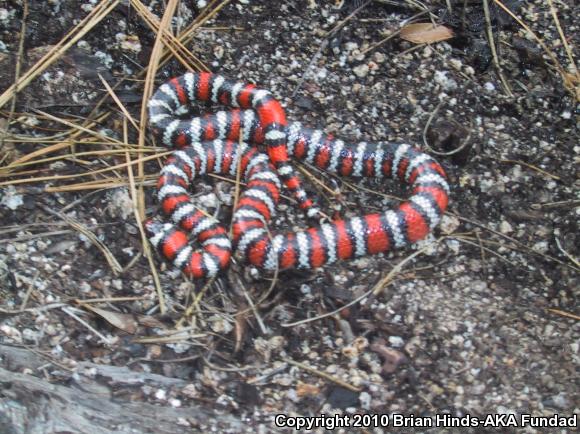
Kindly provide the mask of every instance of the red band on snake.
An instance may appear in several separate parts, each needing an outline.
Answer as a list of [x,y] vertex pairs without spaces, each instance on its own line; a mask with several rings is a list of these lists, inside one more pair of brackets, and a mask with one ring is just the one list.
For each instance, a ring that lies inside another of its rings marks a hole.
[[[340,260],[375,254],[404,246],[424,238],[439,222],[447,206],[449,190],[444,170],[434,159],[417,149],[406,144],[382,143],[347,144],[320,131],[307,129],[297,122],[287,124],[282,108],[269,92],[247,84],[233,82],[219,75],[208,73],[188,73],[161,86],[149,102],[150,125],[166,146],[179,149],[167,159],[157,186],[157,195],[167,222],[148,220],[145,225],[151,241],[164,257],[187,274],[196,278],[212,277],[228,266],[232,252],[244,262],[266,270],[295,268],[310,269]],[[282,182],[311,217],[317,215],[318,210],[307,196],[288,159],[289,155],[341,176],[390,177],[409,185],[412,195],[396,209],[332,222],[295,232],[271,233],[268,229],[269,222],[276,211]],[[210,173],[235,175],[239,168],[245,186],[233,215],[233,241],[228,240],[226,229],[214,219],[197,209],[188,190],[196,177]],[[243,108],[185,120],[178,118],[194,101],[210,101]],[[267,156],[248,143],[266,145]],[[198,251],[192,247],[195,240],[202,246]],[[239,143],[241,131],[243,143]]]

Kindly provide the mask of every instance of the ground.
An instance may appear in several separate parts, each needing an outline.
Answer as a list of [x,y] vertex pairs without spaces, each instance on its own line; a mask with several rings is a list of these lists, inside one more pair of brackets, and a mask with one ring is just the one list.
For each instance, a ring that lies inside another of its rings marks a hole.
[[[580,412],[577,374],[580,352],[579,313],[578,170],[578,76],[570,62],[547,1],[505,3],[541,38],[553,58],[517,23],[493,4],[489,19],[500,66],[496,65],[486,35],[487,25],[482,2],[426,1],[434,21],[454,31],[454,38],[428,45],[407,42],[393,33],[421,10],[416,2],[298,1],[239,1],[181,2],[173,22],[176,35],[214,9],[221,7],[185,44],[192,54],[185,63],[270,89],[285,107],[288,117],[351,141],[404,141],[433,154],[445,166],[452,189],[449,211],[434,235],[410,248],[307,271],[287,271],[273,277],[237,264],[210,285],[192,281],[166,266],[157,255],[147,261],[134,210],[138,186],[144,186],[145,214],[155,214],[154,184],[162,158],[144,163],[144,176],[127,170],[127,158],[137,159],[138,132],[111,98],[99,103],[106,91],[100,77],[108,81],[131,116],[138,121],[143,93],[143,68],[149,64],[155,37],[134,2],[118,5],[59,59],[21,90],[12,109],[10,99],[3,103],[0,126],[3,132],[0,174],[0,378],[0,419],[6,422],[4,432],[235,432],[288,432],[274,425],[275,414],[300,416],[374,414],[416,416],[407,423],[421,423],[420,417],[440,415],[484,417],[489,414],[570,417]],[[21,76],[91,10],[111,2],[45,2],[25,1],[0,1],[0,89],[5,90],[14,82],[15,65]],[[396,185],[331,177],[304,165],[311,190],[328,213],[350,216],[395,206],[391,194],[405,195]],[[207,179],[195,188],[201,204],[219,203],[218,216],[228,222],[234,186],[230,181]],[[578,5],[567,0],[554,3],[564,37],[573,49],[578,43]],[[282,202],[272,230],[304,227],[309,224],[289,199]],[[59,399],[81,415],[96,411],[82,423],[64,418],[52,426],[36,416],[39,405],[57,420]],[[184,65],[174,59],[158,67],[156,85],[185,71]],[[160,19],[164,5],[150,0],[150,11]],[[154,151],[155,138],[144,129],[148,153]],[[315,181],[322,181],[341,194],[330,194]],[[442,428],[417,428],[420,432],[440,432]],[[125,418],[109,417],[121,408]],[[151,267],[159,269],[157,285]],[[361,432],[383,432],[372,427]],[[541,432],[527,425],[526,432]]]

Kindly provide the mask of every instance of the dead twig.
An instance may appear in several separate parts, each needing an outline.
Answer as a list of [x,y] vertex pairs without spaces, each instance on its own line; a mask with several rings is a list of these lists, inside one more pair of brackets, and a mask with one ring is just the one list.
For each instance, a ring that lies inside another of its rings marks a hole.
[[62,213],[55,211],[44,205],[38,205],[41,207],[47,212],[52,215],[59,217],[73,228],[84,235],[93,245],[99,249],[107,261],[114,275],[116,275],[122,272],[122,267],[113,254],[103,242],[99,240],[95,234],[84,225],[78,222],[72,218]]
[[2,108],[15,94],[19,92],[63,55],[66,51],[83,37],[108,15],[118,4],[120,0],[103,0],[95,6],[95,8],[82,20],[60,41],[55,45],[38,61],[32,66],[17,80],[0,95],[0,108]]
[[[23,0],[23,13],[21,21],[21,27],[19,39],[18,51],[16,55],[16,59],[14,77],[14,82],[18,81],[20,77],[23,56],[24,54],[24,44],[26,33],[26,24],[28,16],[28,0]],[[4,147],[4,140],[9,134],[9,130],[15,111],[17,99],[17,94],[15,91],[12,97],[9,111],[4,130],[0,135],[0,153]]]
[[325,379],[330,381],[346,389],[350,390],[354,392],[361,392],[362,388],[355,386],[325,372],[309,366],[303,363],[287,358],[281,358],[281,360],[289,364],[297,367],[308,372]]
[[574,67],[575,70],[573,74],[568,74],[558,60],[556,56],[541,38],[536,35],[536,33],[508,8],[499,0],[493,0],[496,4],[515,20],[523,29],[531,35],[542,48],[551,60],[554,66],[558,71],[563,81],[565,88],[575,97],[577,101],[580,100],[580,87],[576,87],[580,81],[580,72]]
[[488,42],[492,55],[493,62],[496,69],[501,82],[507,95],[511,98],[513,95],[511,88],[508,83],[504,76],[497,52],[497,51],[493,34],[493,30],[491,22],[491,17],[489,7],[489,0],[483,0],[483,6],[486,24],[486,31]]

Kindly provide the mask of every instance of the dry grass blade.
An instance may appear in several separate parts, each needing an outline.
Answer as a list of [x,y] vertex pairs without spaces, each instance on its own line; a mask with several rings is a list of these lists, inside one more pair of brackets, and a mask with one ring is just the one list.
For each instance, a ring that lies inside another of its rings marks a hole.
[[[64,186],[46,186],[43,191],[55,193],[92,190],[103,190],[129,186],[129,179],[125,177],[117,178],[108,177],[98,180],[79,183],[63,185]],[[154,186],[157,176],[146,176],[145,179],[141,180],[136,179],[135,182],[137,185],[150,186]]]
[[[169,0],[162,18],[152,51],[145,79],[140,116],[140,125],[138,137],[138,147],[141,152],[145,144],[145,129],[147,117],[147,104],[153,92],[154,86],[154,80],[162,53],[163,45],[162,33],[166,31],[170,33],[171,23],[178,4],[178,0]],[[153,258],[151,247],[147,241],[143,228],[140,226],[144,254],[147,259],[154,279],[162,313],[166,311],[163,292]],[[142,185],[140,185],[133,198],[136,208],[135,214],[138,222],[143,221],[145,217],[145,205],[144,190]],[[142,179],[144,176],[144,166],[142,161],[138,166],[138,177]],[[143,160],[141,154],[139,160]]]
[[57,60],[72,46],[91,30],[117,6],[120,0],[103,0],[78,24],[56,45],[13,84],[0,95],[0,108],[1,108],[34,79],[41,74],[51,65]]
[[447,213],[461,220],[474,225],[499,237],[509,241],[517,246],[517,248],[509,244],[502,244],[502,247],[512,250],[520,250],[528,252],[564,266],[576,271],[580,271],[580,267],[576,267],[566,262],[554,257],[537,251],[514,238],[495,230],[489,228],[477,221],[453,213],[449,212]]
[[555,180],[562,181],[562,179],[558,176],[548,172],[534,165],[525,162],[520,160],[501,159],[490,157],[493,160],[500,162],[500,163],[521,165],[542,174]]
[[95,303],[107,303],[124,302],[143,301],[149,298],[146,296],[128,296],[126,297],[112,297],[104,298],[82,299],[75,299],[75,303],[81,306],[85,306],[86,304]]
[[81,233],[96,247],[102,252],[111,269],[115,275],[121,273],[123,269],[115,257],[105,244],[99,240],[97,236],[89,229],[85,226],[72,218],[59,212],[53,210],[45,206],[41,205],[42,208],[49,213],[60,218],[74,229]]
[[[55,176],[44,176],[35,179],[31,176],[42,172],[23,172],[21,164],[28,162],[34,163],[49,162],[42,157],[70,148],[70,155],[60,157],[75,159],[74,148],[77,143],[91,143],[125,148],[127,145],[110,137],[106,137],[97,132],[94,127],[100,124],[108,118],[112,112],[107,112],[94,116],[98,107],[108,98],[107,94],[96,105],[91,115],[80,125],[64,119],[38,111],[45,119],[54,121],[69,127],[69,129],[52,137],[63,140],[50,144],[51,137],[45,136],[41,139],[23,136],[7,138],[6,140],[26,142],[37,142],[50,145],[29,153],[19,158],[8,165],[0,168],[0,175],[6,176],[10,173],[25,176],[30,176],[28,180],[15,180],[11,182],[3,183],[3,185],[41,182],[75,178],[74,174],[63,177]],[[229,1],[218,2],[213,0],[185,31],[180,34],[177,41],[168,38],[169,31],[163,32],[164,38],[182,47],[206,21],[216,15]],[[107,14],[118,2],[103,1],[77,26],[55,47],[68,47],[67,42],[71,35],[75,35],[82,30],[84,34]],[[146,178],[140,170],[136,178],[140,187]],[[90,183],[81,183],[70,188],[74,189],[82,189],[82,184],[91,189],[95,189]],[[164,50],[163,55],[163,64],[170,58],[164,54],[174,54]],[[195,62],[195,57],[190,54],[185,57],[192,61],[194,65],[201,66]],[[110,187],[126,185],[126,181],[112,183]],[[119,85],[121,81],[114,86],[106,86],[111,94],[111,90]],[[85,133],[93,138],[82,138]],[[141,159],[135,159],[134,162],[141,162]],[[47,187],[52,190],[60,187]],[[66,191],[69,186],[62,186]],[[81,29],[83,25],[90,28]],[[142,153],[150,150],[142,149]],[[126,110],[120,109],[127,115]],[[150,12],[146,14],[151,18]],[[84,173],[77,176],[85,176]],[[146,72],[148,67],[142,71]],[[164,156],[161,153],[158,157]]]
[[[111,97],[123,113],[126,119],[128,119],[135,129],[139,131],[139,126],[122,103],[114,91],[102,76],[99,74],[99,78],[105,87],[107,91]],[[125,140],[125,144],[129,145],[128,144],[128,140]]]
[[20,307],[20,311],[23,312],[27,307],[28,302],[33,291],[35,287],[35,284],[40,274],[40,270],[36,270],[36,271],[33,277],[28,286],[28,288],[26,292]]
[[132,342],[136,343],[147,344],[167,344],[178,343],[186,341],[192,339],[199,339],[208,336],[204,334],[183,334],[183,335],[174,337],[167,337],[163,338],[159,337],[149,337],[133,339]]
[[[0,170],[11,170],[26,162],[31,161],[38,157],[53,153],[72,146],[82,140],[78,137],[84,132],[78,128],[73,131],[69,131],[68,135],[68,139],[29,153],[14,161],[9,165],[4,167]],[[99,122],[103,121],[106,116],[102,116],[85,126],[85,128],[92,132],[91,128],[92,128]],[[21,138],[19,142],[26,142],[29,138]],[[102,143],[111,143],[110,142],[107,137],[107,141]],[[47,143],[44,140],[43,143]]]
[[580,82],[580,73],[574,65],[575,71],[573,75],[566,72],[551,49],[546,44],[541,38],[536,35],[537,34],[499,0],[494,0],[495,3],[509,15],[527,32],[533,37],[542,48],[551,60],[554,66],[558,71],[562,78],[565,88],[575,97],[577,101],[580,101],[580,86],[578,85]]
[[[43,158],[36,160],[23,162],[17,165],[13,164],[9,166],[0,169],[0,177],[4,177],[15,176],[11,171],[17,168],[22,169],[28,166],[32,166],[41,164],[50,163],[57,161],[66,160],[78,161],[83,157],[93,157],[97,159],[104,157],[123,157],[126,152],[134,153],[137,152],[135,149],[129,148],[124,150],[118,149],[108,149],[76,152],[73,154],[66,154]],[[75,144],[100,144],[93,141],[81,139],[75,142]],[[27,174],[21,170],[17,175],[22,175]],[[38,169],[37,171],[31,171],[28,173],[38,173]],[[72,146],[74,143],[67,143],[68,146]],[[151,152],[155,152],[155,150],[151,148]],[[64,144],[58,143],[59,147]]]
[[205,64],[190,52],[180,40],[167,29],[160,29],[160,22],[142,2],[138,0],[131,0],[131,3],[144,21],[151,29],[155,33],[161,35],[165,46],[184,67],[189,70],[195,69],[200,70],[209,70]]
[[488,44],[490,48],[492,55],[493,62],[503,87],[506,93],[509,97],[513,97],[513,94],[509,85],[503,73],[497,52],[495,41],[493,34],[493,30],[492,26],[488,0],[483,0],[483,5],[486,24],[486,31],[488,40]]
[[565,36],[558,17],[556,9],[554,5],[553,0],[547,0],[550,6],[550,10],[555,24],[557,28],[560,38],[565,49],[569,62],[571,68],[573,72],[572,73],[576,75],[577,82],[578,84],[578,70],[576,66],[573,54],[569,44],[568,45],[568,40]]
[[68,235],[74,233],[72,230],[60,230],[54,231],[43,232],[31,235],[23,236],[19,236],[15,238],[4,239],[0,239],[0,244],[10,244],[15,242],[19,242],[32,240],[36,239],[47,238],[53,236]]
[[[125,156],[127,163],[127,169],[129,185],[129,189],[133,206],[134,217],[141,236],[141,240],[144,252],[149,252],[149,243],[143,226],[142,219],[138,211],[137,204],[138,197],[132,165],[131,156],[129,152],[125,152]],[[146,255],[147,257],[154,282],[159,302],[160,310],[163,315],[167,309],[165,301],[165,297],[163,292],[157,270],[151,254]],[[127,125],[125,120],[124,125],[124,137],[127,141]]]
[[361,392],[362,389],[346,382],[323,371],[318,370],[309,366],[291,359],[285,358],[280,359],[287,363],[297,367],[313,374],[337,384],[342,387],[355,392]]
[[[163,40],[161,36],[163,32],[170,28],[173,17],[179,1],[177,0],[169,0],[162,18],[160,25],[152,51],[146,75],[143,92],[143,98],[141,106],[140,119],[140,125],[138,141],[138,145],[139,149],[143,149],[145,142],[145,128],[147,117],[147,104],[153,93],[154,85],[154,80],[161,57],[163,45]],[[141,219],[145,218],[144,192],[141,186],[138,191],[137,204]],[[138,177],[144,177],[144,168],[141,162],[138,167]],[[148,248],[146,246],[146,255],[151,256]]]
[[[330,203],[332,200],[336,200],[337,194],[336,190],[326,185],[324,178],[316,176],[314,171],[308,169],[313,169],[319,172],[321,171],[308,163],[302,163],[297,166],[300,173],[304,175],[304,177],[310,181],[316,186],[318,194],[325,197]],[[324,218],[330,221],[332,219],[327,215],[321,211],[319,211],[320,215]]]
[[560,240],[557,238],[555,238],[556,244],[558,248],[564,255],[566,257],[578,268],[580,269],[580,261],[562,247]]
[[[395,275],[401,272],[405,266],[415,258],[425,253],[432,246],[427,246],[409,255],[395,265],[392,270],[373,287],[370,291],[375,297],[382,293],[387,286],[394,280]],[[437,244],[448,238],[446,236],[438,239],[433,243]]]
[[67,120],[50,114],[41,110],[33,109],[33,111],[45,117],[45,118],[67,126],[72,129],[81,132],[91,135],[107,143],[119,145],[123,145],[123,142],[116,139],[112,137],[106,136],[85,126],[79,125]]
[[517,264],[516,264],[502,256],[502,255],[482,245],[485,242],[491,244],[501,244],[488,241],[481,240],[480,237],[476,237],[474,242],[470,240],[471,237],[457,235],[451,238],[466,243],[472,245],[479,248],[482,253],[482,259],[486,258],[482,252],[486,251],[514,267],[518,268]]
[[[278,258],[276,258],[276,266],[273,273],[269,287],[255,304],[257,306],[259,306],[266,301],[276,286],[279,280],[279,276],[280,270],[279,265]],[[270,242],[273,243],[273,238],[268,226],[266,228]],[[241,312],[238,314],[242,314],[246,312]]]
[[564,311],[557,309],[551,308],[547,310],[554,314],[564,317],[576,320],[576,321],[580,321],[580,316],[575,314]]
[[[23,15],[21,21],[21,29],[15,68],[14,81],[16,82],[20,79],[21,68],[24,51],[24,44],[26,33],[26,22],[28,15],[28,1],[24,0],[23,5]],[[4,147],[4,139],[8,136],[10,124],[13,118],[15,112],[17,97],[16,99],[16,91],[12,97],[8,117],[3,131],[0,138],[0,152]]]
[[[88,172],[79,173],[67,175],[54,175],[41,177],[18,179],[2,182],[0,182],[0,186],[33,183],[44,181],[52,181],[70,179],[89,176],[93,176],[94,175],[125,168],[128,166],[128,163],[121,163],[116,165]],[[131,161],[130,165],[138,164],[171,154],[171,151],[165,152],[137,159]]]
[[[159,66],[165,65],[172,57],[177,52],[183,47],[182,56],[190,58],[192,65],[185,64],[186,69],[193,69],[191,66],[200,70],[209,70],[205,65],[185,48],[185,44],[189,43],[198,30],[200,30],[205,23],[212,18],[224,7],[232,1],[230,0],[224,0],[220,2],[217,0],[211,0],[203,10],[186,29],[177,36],[175,42],[171,42],[175,39],[169,31],[161,31],[158,26],[153,30],[157,34],[161,34],[161,37],[164,38],[164,44],[169,46],[167,50],[163,46],[158,65]],[[144,68],[138,76],[142,76],[147,73],[148,68]],[[147,22],[149,13],[143,13],[144,18]],[[150,25],[155,25],[157,19],[152,19]]]
[[89,324],[78,316],[71,307],[66,306],[61,308],[62,311],[74,319],[85,327],[98,337],[102,341],[104,345],[109,346],[113,343],[110,340]]
[[[198,17],[192,22],[190,26],[180,34],[178,38],[181,43],[184,44],[190,41],[193,36],[195,35],[196,31],[200,29],[202,25],[215,16],[222,9],[232,1],[230,0],[211,0]],[[163,63],[165,63],[168,59],[168,53],[163,56]]]
[[207,291],[215,281],[215,277],[211,278],[208,281],[195,296],[194,299],[184,312],[181,318],[177,322],[175,327],[178,331],[183,328],[183,324],[189,319],[190,324],[192,329],[196,329],[196,317],[193,312],[199,312],[200,308],[200,303],[203,297]]
[[[236,177],[234,185],[234,192],[233,209],[237,209],[238,204],[240,196],[242,181],[241,182],[242,174],[241,166],[242,166],[241,150],[244,144],[243,139],[244,130],[240,129],[238,144],[240,152],[239,150],[238,152],[240,156],[238,160],[236,170]],[[234,216],[233,214],[230,223],[229,234],[229,238],[232,239],[233,235],[233,224]]]

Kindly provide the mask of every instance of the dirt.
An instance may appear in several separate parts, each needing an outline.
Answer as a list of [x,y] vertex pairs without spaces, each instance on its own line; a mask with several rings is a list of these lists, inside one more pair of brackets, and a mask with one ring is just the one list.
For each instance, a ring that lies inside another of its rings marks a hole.
[[[552,62],[519,25],[498,9],[492,8],[492,24],[506,90],[490,53],[481,3],[454,2],[451,14],[444,2],[426,1],[440,23],[454,30],[455,38],[421,47],[396,37],[376,45],[418,11],[405,4],[370,1],[338,31],[332,30],[363,2],[288,1],[233,1],[202,27],[188,47],[211,71],[269,88],[283,104],[289,117],[349,141],[403,141],[435,154],[447,171],[452,189],[450,208],[440,227],[424,241],[404,250],[340,263],[307,272],[287,271],[279,274],[271,291],[272,279],[238,264],[206,288],[154,258],[168,311],[162,314],[149,263],[142,255],[143,249],[126,180],[109,188],[54,191],[56,187],[113,176],[126,177],[126,171],[8,185],[10,181],[81,173],[124,162],[124,157],[75,157],[68,148],[50,155],[69,156],[7,172],[6,165],[59,141],[65,128],[34,109],[73,121],[110,110],[113,114],[93,129],[106,136],[122,140],[122,114],[111,100],[95,109],[96,102],[105,95],[99,74],[112,84],[125,77],[117,93],[135,119],[139,117],[142,89],[137,73],[148,63],[155,36],[132,7],[122,4],[20,94],[2,153],[0,200],[0,344],[40,350],[49,357],[42,376],[51,381],[64,381],[55,371],[68,378],[85,375],[77,366],[83,361],[184,380],[165,387],[116,388],[120,400],[148,402],[160,407],[215,409],[215,419],[176,422],[176,430],[226,432],[218,426],[220,411],[243,421],[248,432],[288,431],[274,425],[274,415],[387,415],[391,425],[397,415],[420,417],[510,415],[522,423],[522,415],[570,417],[580,412],[578,380],[580,345],[578,297],[579,273],[578,104]],[[24,45],[23,72],[90,10],[92,3],[30,1]],[[372,180],[344,180],[306,169],[342,193],[337,198],[308,183],[327,212],[350,216],[396,204],[379,193],[402,192]],[[12,82],[23,11],[21,2],[0,2],[0,87],[5,90]],[[571,71],[546,1],[507,3],[548,44],[565,70]],[[204,180],[195,190],[201,201],[220,198],[219,218],[230,221],[231,182]],[[578,5],[569,0],[556,3],[560,22],[573,47],[578,45]],[[289,200],[283,201],[272,229],[299,227],[309,224]],[[147,215],[157,212],[153,186],[159,163],[146,163]],[[180,3],[176,32],[201,12],[193,2]],[[159,70],[157,84],[184,72],[184,67],[174,60]],[[394,276],[376,295],[353,302],[382,282],[396,265]],[[104,245],[123,269],[118,273],[97,244]],[[113,148],[108,145],[78,144],[75,151]],[[193,318],[183,313],[202,290]],[[80,304],[78,300],[112,298],[102,304]],[[188,327],[176,335],[171,333],[182,318]],[[150,1],[151,10],[160,17],[161,4]],[[3,107],[2,128],[8,125],[8,106]],[[425,427],[420,432],[440,432],[444,427]],[[136,132],[130,129],[129,143],[136,143]],[[528,424],[524,432],[542,431]]]

